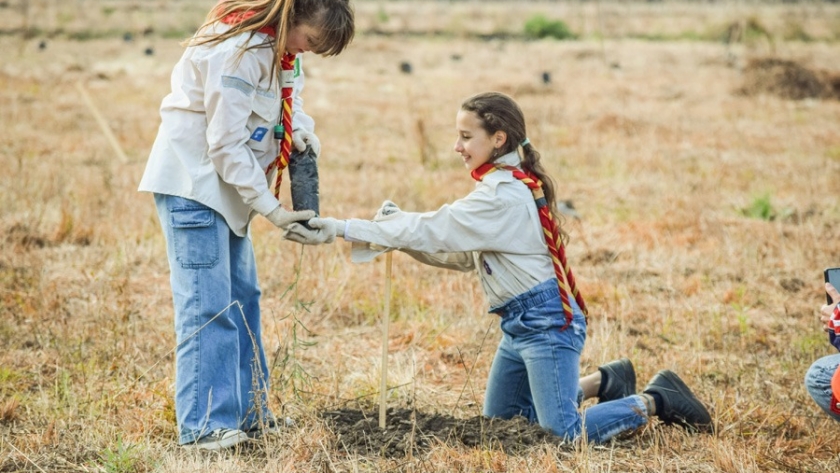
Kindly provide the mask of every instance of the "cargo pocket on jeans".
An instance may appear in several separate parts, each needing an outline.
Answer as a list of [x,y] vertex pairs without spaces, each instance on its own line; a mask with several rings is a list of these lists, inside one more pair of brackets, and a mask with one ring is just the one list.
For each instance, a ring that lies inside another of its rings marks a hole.
[[184,269],[209,268],[215,266],[219,259],[219,246],[215,221],[215,211],[203,206],[195,208],[174,208],[170,210],[171,225],[173,230],[175,258]]

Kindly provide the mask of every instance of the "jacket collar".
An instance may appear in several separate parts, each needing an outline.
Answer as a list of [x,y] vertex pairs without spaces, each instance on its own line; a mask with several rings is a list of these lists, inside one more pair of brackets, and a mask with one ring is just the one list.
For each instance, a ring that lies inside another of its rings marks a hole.
[[518,152],[514,151],[498,158],[491,163],[486,163],[475,170],[471,172],[471,176],[477,181],[494,188],[501,182],[511,182],[517,180],[510,172],[493,172],[496,170],[495,166],[511,166],[520,168],[521,161]]
[[515,150],[498,158],[493,162],[495,164],[509,166],[521,167],[521,159],[518,153],[519,152]]

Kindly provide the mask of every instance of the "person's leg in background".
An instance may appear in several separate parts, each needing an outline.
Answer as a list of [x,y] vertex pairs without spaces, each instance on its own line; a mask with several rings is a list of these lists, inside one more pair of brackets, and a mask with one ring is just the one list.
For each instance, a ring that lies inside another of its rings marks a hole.
[[[823,357],[815,361],[808,370],[805,377],[805,387],[810,395],[819,407],[831,417],[840,422],[840,414],[831,409],[831,400],[832,396],[831,383],[832,378],[840,365],[840,354],[835,354]],[[840,399],[840,393],[834,393],[835,399]]]

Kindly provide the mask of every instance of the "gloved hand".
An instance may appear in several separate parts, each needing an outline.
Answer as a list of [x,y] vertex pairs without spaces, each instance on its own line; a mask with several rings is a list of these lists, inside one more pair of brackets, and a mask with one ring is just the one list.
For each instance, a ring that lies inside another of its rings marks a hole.
[[314,245],[333,242],[337,236],[344,237],[345,220],[340,220],[328,217],[322,218],[314,218],[308,221],[311,230],[298,223],[293,224],[289,226],[283,238],[303,244]]
[[276,226],[284,230],[288,228],[291,223],[302,221],[306,221],[316,216],[314,211],[310,210],[296,211],[287,211],[280,206],[275,209],[265,216],[267,219]]
[[320,152],[321,148],[320,141],[316,135],[303,129],[298,129],[293,131],[292,136],[292,140],[295,147],[298,151],[303,152],[306,150],[307,145],[311,146],[313,152],[316,158],[320,156]]
[[374,218],[374,221],[380,220],[385,217],[391,215],[400,211],[400,208],[393,202],[389,200],[385,200],[380,207],[377,212]]

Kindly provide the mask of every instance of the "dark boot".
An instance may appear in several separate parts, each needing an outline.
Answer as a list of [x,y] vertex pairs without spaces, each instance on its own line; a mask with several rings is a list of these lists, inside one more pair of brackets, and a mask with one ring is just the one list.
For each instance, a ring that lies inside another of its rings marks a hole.
[[687,428],[702,431],[710,431],[712,426],[712,420],[708,411],[675,372],[668,370],[661,370],[654,376],[644,390],[646,394],[657,393],[662,399],[662,411],[655,414],[666,424],[677,424]]
[[601,383],[598,392],[599,403],[615,400],[636,394],[636,378],[634,368],[630,360],[626,358],[622,358],[598,367],[602,377]]

